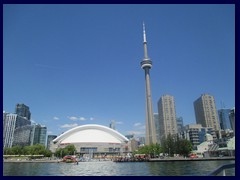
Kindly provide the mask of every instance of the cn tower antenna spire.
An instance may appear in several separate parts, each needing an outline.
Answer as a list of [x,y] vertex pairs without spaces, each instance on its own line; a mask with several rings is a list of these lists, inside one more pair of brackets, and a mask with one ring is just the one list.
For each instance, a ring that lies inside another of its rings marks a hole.
[[145,25],[143,21],[143,42],[147,42],[146,39],[146,38]]
[[143,21],[143,39],[144,53],[144,60],[150,60],[148,57],[147,47],[147,43],[146,36],[145,25]]

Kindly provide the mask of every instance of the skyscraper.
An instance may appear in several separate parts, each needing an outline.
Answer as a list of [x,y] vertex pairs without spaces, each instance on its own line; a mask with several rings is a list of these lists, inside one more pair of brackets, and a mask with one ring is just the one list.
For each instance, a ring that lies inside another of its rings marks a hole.
[[206,94],[202,94],[195,102],[194,100],[194,107],[196,120],[197,124],[201,124],[204,127],[211,127],[215,130],[219,130],[220,128],[217,114],[215,102],[214,97],[210,95]]
[[24,104],[17,104],[15,109],[15,113],[20,116],[27,118],[29,121],[31,117],[31,114],[29,108],[29,107]]
[[231,110],[232,109],[219,109],[218,111],[218,115],[220,124],[220,128],[223,130],[230,129],[232,129],[230,120],[229,116],[230,118],[229,114]]
[[14,135],[13,142],[12,146],[20,145],[21,146],[28,146],[33,145],[33,141],[35,130],[35,125],[27,125],[19,127],[14,130]]
[[3,133],[4,137],[3,142],[4,147],[12,147],[14,137],[14,133],[15,129],[22,126],[28,125],[32,124],[30,123],[32,122],[23,117],[16,114],[9,113],[4,115],[4,126]]
[[38,124],[36,125],[35,126],[35,130],[34,135],[33,144],[41,144],[45,146],[46,146],[47,131],[47,127],[43,125]]
[[176,115],[175,106],[174,97],[169,95],[164,95],[159,99],[158,103],[159,125],[160,123],[160,139],[161,141],[164,136],[166,138],[168,134],[172,134],[171,135],[177,134],[177,128]]
[[151,95],[150,82],[150,76],[149,72],[152,66],[152,62],[148,56],[147,49],[147,42],[146,37],[145,26],[143,23],[143,39],[144,53],[144,57],[142,61],[141,62],[141,68],[144,69],[145,73],[146,91],[146,145],[153,144],[157,143],[156,139],[156,135],[155,124],[153,118],[152,99]]

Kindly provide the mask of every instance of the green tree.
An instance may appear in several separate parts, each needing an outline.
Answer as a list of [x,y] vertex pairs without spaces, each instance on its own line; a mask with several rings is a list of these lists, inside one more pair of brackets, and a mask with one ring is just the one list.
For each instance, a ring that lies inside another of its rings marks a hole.
[[70,155],[74,155],[74,154],[76,151],[76,149],[74,145],[69,145],[65,147],[64,150],[66,153]]
[[49,150],[45,150],[44,155],[46,157],[51,157],[52,156],[52,152]]
[[150,157],[154,157],[158,156],[162,151],[163,153],[162,149],[159,144],[149,144],[151,145],[147,145],[139,147],[138,149],[133,152],[133,154],[144,154],[152,156]]
[[188,156],[188,155],[192,150],[192,145],[190,141],[183,139],[181,139],[179,145],[179,154],[181,155]]
[[5,146],[4,151],[4,155],[12,155],[13,154],[12,149],[13,148],[6,148]]
[[21,155],[22,153],[22,147],[20,146],[14,146],[10,149],[12,149],[12,154],[17,155]]
[[24,146],[22,151],[23,155],[32,155],[31,146]]
[[63,157],[62,152],[63,152],[63,148],[60,148],[55,151],[55,156],[61,158]]
[[45,146],[41,144],[36,144],[32,146],[31,146],[30,150],[32,155],[44,155],[45,151]]
[[76,151],[76,149],[74,145],[69,145],[64,148],[60,148],[56,150],[55,155],[57,157],[61,157],[61,158],[65,156],[66,155],[74,155],[74,154]]
[[162,144],[163,152],[169,154],[169,156],[173,156],[173,155],[175,152],[176,147],[175,145],[175,141],[174,137],[170,134],[168,134],[167,138],[163,138]]

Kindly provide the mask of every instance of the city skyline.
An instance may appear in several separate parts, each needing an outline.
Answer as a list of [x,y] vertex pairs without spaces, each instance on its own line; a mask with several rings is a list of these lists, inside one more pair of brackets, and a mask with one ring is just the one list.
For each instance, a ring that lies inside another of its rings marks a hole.
[[[235,104],[235,53],[234,49],[235,17],[234,5],[227,4],[217,5],[92,5],[77,5],[3,5],[3,111],[14,112],[14,108],[17,103],[23,103],[30,108],[32,120],[39,124],[46,125],[48,129],[48,134],[54,134],[58,135],[77,125],[92,124],[98,124],[108,126],[111,121],[115,120],[117,130],[124,135],[134,133],[138,136],[145,133],[145,88],[143,72],[138,66],[143,56],[142,47],[142,22],[144,21],[147,27],[148,51],[154,67],[151,71],[151,86],[153,106],[153,112],[157,114],[157,102],[162,95],[167,94],[174,96],[175,100],[177,117],[183,117],[184,125],[196,123],[193,103],[201,94],[208,93],[215,98],[217,109],[220,109],[220,102],[224,102],[226,108],[233,108]],[[147,10],[147,14],[141,13]]]

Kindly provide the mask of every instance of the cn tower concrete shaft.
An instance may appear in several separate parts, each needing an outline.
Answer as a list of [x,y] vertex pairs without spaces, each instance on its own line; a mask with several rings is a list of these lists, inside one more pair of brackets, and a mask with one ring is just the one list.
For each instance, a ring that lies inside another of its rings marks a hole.
[[153,117],[152,99],[151,95],[150,80],[150,76],[149,72],[152,66],[152,62],[148,56],[147,51],[147,43],[146,38],[145,27],[143,23],[143,36],[144,54],[144,58],[141,62],[141,68],[143,68],[145,72],[146,91],[146,145],[153,144],[157,143],[156,136],[156,132],[155,125]]

